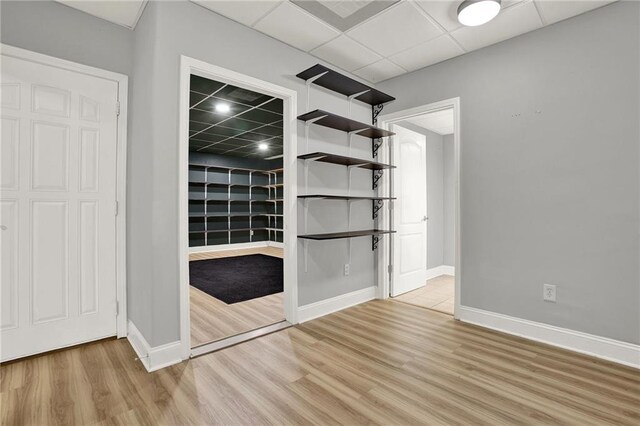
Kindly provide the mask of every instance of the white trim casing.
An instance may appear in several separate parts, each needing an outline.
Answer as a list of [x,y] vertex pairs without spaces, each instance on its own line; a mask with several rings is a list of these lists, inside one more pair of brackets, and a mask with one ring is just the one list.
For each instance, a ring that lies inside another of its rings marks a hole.
[[116,200],[118,207],[118,214],[116,218],[116,297],[118,305],[118,310],[116,318],[116,332],[118,338],[127,337],[127,293],[126,270],[126,180],[127,146],[128,94],[128,76],[121,74],[46,55],[4,44],[0,44],[0,50],[2,55],[8,56],[45,65],[113,81],[118,85],[118,99],[120,111],[117,122]]
[[431,268],[426,271],[426,281],[443,275],[455,276],[455,268],[452,266],[442,265],[437,267]]
[[[456,97],[388,114],[380,115],[378,119],[378,126],[388,130],[391,124],[413,117],[431,112],[452,108],[454,117],[454,144],[455,208],[455,253],[454,266],[456,273],[455,278],[454,318],[459,319],[462,270],[461,269],[461,243],[462,233],[460,216],[460,188],[461,172],[460,163],[461,141],[461,130],[460,119],[461,113],[460,98]],[[389,298],[390,280],[390,274],[387,270],[387,262],[379,262],[378,268],[379,286],[377,297],[381,299]],[[392,259],[394,246],[394,234],[382,240],[380,247],[384,259]],[[390,201],[388,209],[382,209],[379,214],[380,223],[388,224],[393,217],[393,204],[397,201]],[[389,151],[381,150],[381,157],[379,161],[386,163],[393,163],[391,156],[393,139],[392,137],[389,142]],[[393,172],[383,175],[381,187],[386,187],[388,183],[387,179],[393,179]]]
[[298,319],[300,323],[305,322],[332,313],[372,300],[376,298],[377,289],[376,285],[341,295],[328,299],[298,307]]
[[465,306],[461,306],[459,312],[461,321],[551,345],[640,369],[640,345],[638,345],[545,324]]
[[148,372],[151,372],[182,362],[181,349],[180,341],[170,343],[155,347],[151,347],[142,334],[130,320],[128,326],[128,340],[142,363]]
[[297,92],[265,81],[207,63],[181,54],[180,63],[179,129],[178,171],[179,175],[178,189],[179,211],[178,230],[179,236],[180,319],[181,351],[182,359],[188,359],[191,354],[190,329],[189,284],[188,207],[188,151],[189,87],[191,74],[228,83],[282,99],[284,104],[283,119],[284,154],[283,158],[284,176],[284,296],[284,305],[285,319],[292,324],[296,324],[298,309],[297,260]]

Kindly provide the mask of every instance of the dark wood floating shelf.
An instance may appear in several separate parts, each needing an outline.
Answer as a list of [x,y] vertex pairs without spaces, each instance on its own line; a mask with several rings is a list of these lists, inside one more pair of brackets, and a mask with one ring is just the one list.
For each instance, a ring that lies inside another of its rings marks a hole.
[[298,74],[297,77],[306,81],[323,73],[325,74],[313,81],[314,84],[336,92],[348,97],[361,93],[355,99],[370,105],[378,105],[395,100],[395,98],[376,89],[319,64],[317,64]]
[[319,125],[346,132],[355,132],[355,134],[369,138],[381,138],[394,135],[395,133],[367,124],[337,115],[320,109],[315,110],[298,116],[298,119],[305,122],[314,120],[313,124]]
[[322,152],[316,152],[298,156],[298,159],[306,160],[310,160],[346,166],[355,166],[361,168],[372,170],[381,170],[395,168],[394,166],[373,161],[343,156]]
[[373,229],[369,230],[364,230],[343,232],[316,234],[298,235],[298,238],[304,239],[317,240],[327,240],[340,239],[360,237],[369,236],[377,236],[379,235],[395,233],[396,231]]
[[320,199],[343,200],[367,200],[376,201],[395,200],[395,197],[376,197],[354,196],[328,195],[315,194],[309,195],[299,195],[298,198],[301,199]]

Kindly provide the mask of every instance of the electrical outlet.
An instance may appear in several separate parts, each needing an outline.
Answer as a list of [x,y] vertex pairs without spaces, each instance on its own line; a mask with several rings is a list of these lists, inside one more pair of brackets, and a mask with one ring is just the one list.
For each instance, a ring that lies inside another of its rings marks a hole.
[[555,303],[556,301],[556,285],[548,284],[543,284],[543,300]]
[[349,276],[350,270],[350,264],[344,264],[344,274],[345,276]]

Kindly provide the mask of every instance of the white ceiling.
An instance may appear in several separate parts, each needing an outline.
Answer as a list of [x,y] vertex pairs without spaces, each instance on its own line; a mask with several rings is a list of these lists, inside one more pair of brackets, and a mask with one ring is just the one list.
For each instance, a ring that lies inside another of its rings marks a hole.
[[[464,27],[457,21],[456,10],[462,0],[402,0],[343,31],[338,29],[307,11],[314,8],[303,8],[288,0],[190,0],[204,7],[300,49],[371,82],[375,83],[440,62],[580,14],[616,0],[502,0],[502,10],[495,19],[480,27]],[[134,28],[148,0],[56,0],[66,5],[129,28]],[[321,8],[343,23],[374,9],[371,4],[382,0],[303,0],[309,2],[316,1],[315,10]]]
[[454,128],[453,109],[445,109],[447,110],[438,111],[425,114],[404,120],[404,121],[434,132],[443,135],[454,134]]
[[65,5],[125,27],[131,29],[135,27],[145,7],[148,0],[54,0]]
[[[288,0],[237,1],[215,0],[191,0],[196,3],[302,50],[371,82],[376,83],[522,34],[602,6],[616,0],[503,0],[501,13],[492,21],[480,27],[464,27],[457,21],[456,10],[462,0],[401,0],[381,12],[343,32],[325,22]],[[338,4],[335,8],[342,7],[340,16],[357,8]],[[362,8],[372,1],[355,1]],[[337,3],[348,3],[344,0],[331,0]]]

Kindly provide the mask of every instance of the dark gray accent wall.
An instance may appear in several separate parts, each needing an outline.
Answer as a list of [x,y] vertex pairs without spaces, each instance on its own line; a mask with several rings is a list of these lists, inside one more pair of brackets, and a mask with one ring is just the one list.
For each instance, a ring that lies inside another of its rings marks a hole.
[[[637,344],[640,340],[640,127],[640,3],[621,1],[530,33],[379,84],[379,88],[399,99],[387,109],[388,113],[449,98],[461,97],[461,251],[462,305]],[[543,283],[557,284],[557,303],[544,302],[542,296]]]

